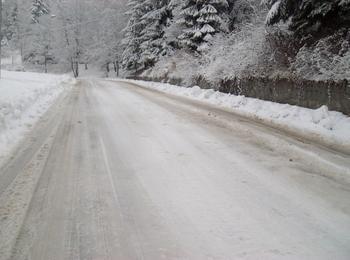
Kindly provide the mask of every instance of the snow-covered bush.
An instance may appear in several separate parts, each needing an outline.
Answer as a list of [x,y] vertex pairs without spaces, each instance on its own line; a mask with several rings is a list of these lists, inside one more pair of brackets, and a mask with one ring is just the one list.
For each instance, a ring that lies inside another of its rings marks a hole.
[[194,55],[193,54],[183,50],[176,50],[172,55],[160,57],[159,61],[155,65],[155,66],[149,69],[142,73],[142,77],[143,76],[154,78],[179,78],[183,79],[184,84],[191,85],[191,80],[193,75],[195,75],[198,71],[200,66],[199,57]]
[[339,32],[339,33],[321,40],[314,46],[305,46],[300,49],[292,66],[292,68],[298,76],[309,79],[322,80],[326,80],[331,79],[335,80],[350,79],[350,32],[344,33]]
[[260,62],[259,61],[262,57],[264,53],[266,45],[265,44],[265,30],[264,26],[246,25],[245,29],[234,32],[230,35],[216,37],[213,41],[212,45],[213,45],[212,49],[203,56],[202,59],[203,66],[201,66],[199,72],[212,81],[218,81],[227,76],[237,76],[243,74],[246,70],[252,71],[257,70]]

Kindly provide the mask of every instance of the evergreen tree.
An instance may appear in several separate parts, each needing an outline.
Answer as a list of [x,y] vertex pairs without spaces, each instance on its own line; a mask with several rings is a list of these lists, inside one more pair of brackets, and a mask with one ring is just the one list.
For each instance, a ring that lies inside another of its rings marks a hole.
[[145,22],[142,18],[147,11],[147,6],[144,5],[144,0],[131,0],[128,4],[130,9],[125,13],[130,16],[127,26],[124,31],[125,33],[125,37],[123,41],[124,51],[122,55],[122,64],[125,69],[130,70],[139,70],[142,64],[140,60],[141,54],[141,50],[140,48],[142,32],[145,26]]
[[31,4],[30,16],[32,24],[29,26],[31,34],[29,37],[30,43],[25,50],[24,61],[39,65],[43,65],[45,73],[49,72],[48,71],[48,64],[53,61],[54,58],[51,52],[52,48],[52,44],[51,37],[52,39],[51,30],[51,19],[48,15],[50,11],[47,4],[42,0],[33,0]]
[[169,50],[166,40],[164,37],[164,28],[168,25],[172,15],[168,5],[169,4],[169,0],[146,0],[144,3],[147,8],[148,12],[142,17],[142,19],[146,25],[141,33],[140,41],[141,57],[141,61],[144,65],[145,68],[152,66],[158,59],[160,55],[166,55]]
[[214,34],[218,33],[222,29],[223,21],[223,16],[227,13],[229,9],[229,5],[227,0],[185,0],[183,6],[182,15],[183,19],[181,21],[185,28],[179,38],[181,46],[185,46],[197,51],[202,51],[208,47],[208,43]]
[[17,3],[9,2],[5,2],[4,4],[3,21],[3,34],[4,40],[5,38],[7,42],[11,41],[15,41],[17,40],[18,32],[17,33],[18,27],[18,8]]
[[290,29],[292,30],[299,36],[304,37],[308,35],[326,34],[331,33],[338,29],[343,27],[348,28],[350,27],[350,0],[264,0],[264,2],[270,9],[267,19],[267,24],[270,25],[274,24],[280,21],[286,21],[291,18]]
[[41,16],[49,14],[49,9],[46,3],[42,0],[33,0],[32,7],[31,6],[31,11],[32,23],[39,23],[39,19]]

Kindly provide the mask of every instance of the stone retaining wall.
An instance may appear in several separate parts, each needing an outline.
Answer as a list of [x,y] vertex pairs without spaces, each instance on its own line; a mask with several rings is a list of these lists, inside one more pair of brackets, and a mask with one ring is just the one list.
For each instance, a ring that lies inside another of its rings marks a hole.
[[[243,95],[247,97],[257,98],[263,100],[300,106],[315,109],[325,105],[331,110],[339,111],[350,116],[350,86],[347,80],[337,82],[332,80],[326,81],[316,81],[300,79],[286,78],[253,77],[237,78],[226,78],[217,83],[212,83],[200,75],[193,78],[191,84],[192,86],[196,85],[204,89],[213,88],[222,92],[237,95]],[[161,78],[133,77],[136,79],[149,81],[164,82],[181,86],[185,86],[182,79],[178,78]]]

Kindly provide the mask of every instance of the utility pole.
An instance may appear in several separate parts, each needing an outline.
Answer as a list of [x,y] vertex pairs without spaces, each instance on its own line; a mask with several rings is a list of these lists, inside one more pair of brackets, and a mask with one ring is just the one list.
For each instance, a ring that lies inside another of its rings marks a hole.
[[2,45],[1,47],[2,43],[2,1],[4,0],[0,0],[0,79],[1,77],[1,64],[2,58],[1,60],[2,50]]

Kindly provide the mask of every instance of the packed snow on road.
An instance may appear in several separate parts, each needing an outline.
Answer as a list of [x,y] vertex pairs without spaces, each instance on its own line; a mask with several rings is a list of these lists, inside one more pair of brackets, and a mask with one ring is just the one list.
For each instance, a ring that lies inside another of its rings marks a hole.
[[350,0],[160,0],[108,0],[102,1],[80,0],[0,0],[0,260],[64,260],[87,259],[91,260],[178,259],[182,260],[233,259],[350,260]]
[[[350,206],[349,202],[350,162],[348,153],[327,149],[324,144],[304,139],[263,124],[213,103],[215,92],[196,88],[174,90],[175,86],[168,86],[175,95],[155,91],[166,87],[158,84],[123,80],[81,79],[76,82],[59,77],[47,76],[47,82],[40,81],[43,89],[57,89],[57,95],[44,99],[46,114],[39,120],[35,130],[27,133],[7,164],[1,169],[0,196],[0,259],[197,259],[256,259],[305,258],[316,259],[347,259],[349,253]],[[178,93],[194,93],[183,99]],[[24,74],[23,78],[37,76],[39,74]],[[335,113],[341,120],[346,120],[346,116]],[[242,97],[226,96],[228,100]],[[62,90],[65,95],[57,96]],[[48,110],[49,103],[54,105]]]
[[129,80],[122,81],[133,83],[148,88],[179,96],[185,97],[221,107],[227,108],[237,114],[286,130],[290,131],[296,134],[303,135],[304,137],[314,139],[338,148],[343,147],[345,150],[350,151],[350,117],[335,111],[329,111],[327,106],[323,106],[318,109],[310,109],[297,106],[293,106],[286,104],[282,104],[251,98],[222,93],[211,89],[202,89],[197,86],[186,88],[164,83]]

